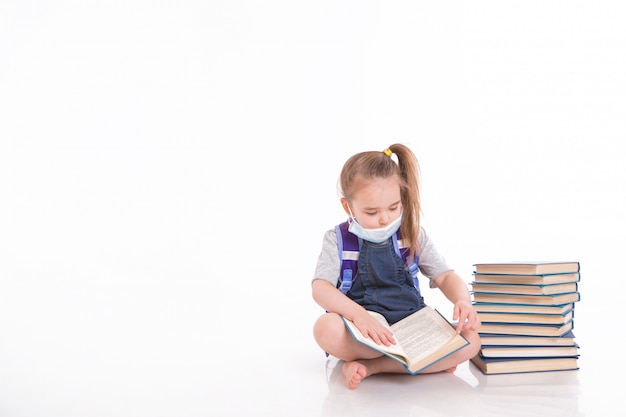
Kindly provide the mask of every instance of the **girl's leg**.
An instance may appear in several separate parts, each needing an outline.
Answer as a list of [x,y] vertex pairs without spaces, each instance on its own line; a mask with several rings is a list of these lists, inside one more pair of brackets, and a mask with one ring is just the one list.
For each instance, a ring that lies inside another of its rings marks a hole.
[[358,359],[372,359],[381,356],[381,353],[374,350],[366,346],[354,339],[345,325],[341,316],[335,313],[326,313],[319,318],[314,326],[314,336],[317,343],[324,351],[337,358],[346,361],[350,361]]
[[314,335],[317,343],[326,352],[335,357],[344,361],[342,370],[349,388],[355,389],[364,378],[377,373],[406,373],[404,366],[398,362],[370,348],[355,340],[348,330],[340,316],[334,313],[327,313],[320,317],[314,325]]
[[[314,325],[314,336],[319,346],[331,355],[344,361],[342,369],[347,384],[350,389],[356,388],[364,378],[379,373],[408,373],[403,365],[396,361],[356,341],[349,332],[340,316],[334,313],[328,313],[321,316]],[[426,369],[420,373],[453,372],[456,366],[468,360],[477,354],[481,346],[479,334],[475,331],[466,330],[461,333],[471,344]]]

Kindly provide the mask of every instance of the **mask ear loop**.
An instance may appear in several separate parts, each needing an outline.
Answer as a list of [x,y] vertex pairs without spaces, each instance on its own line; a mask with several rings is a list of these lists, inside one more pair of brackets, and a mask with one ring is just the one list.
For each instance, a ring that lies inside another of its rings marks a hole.
[[356,219],[356,218],[353,213],[350,206],[348,204],[348,208],[350,216],[350,218],[349,219],[354,222],[355,222],[359,223],[358,222]]

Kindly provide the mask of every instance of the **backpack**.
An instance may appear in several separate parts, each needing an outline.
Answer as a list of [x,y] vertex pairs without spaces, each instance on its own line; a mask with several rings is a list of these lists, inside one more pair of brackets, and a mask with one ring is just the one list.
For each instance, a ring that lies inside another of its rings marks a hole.
[[[337,287],[343,294],[347,294],[352,285],[353,279],[357,276],[359,251],[363,240],[347,230],[350,223],[346,221],[334,227],[335,228],[338,244],[338,254],[340,261],[340,272]],[[406,264],[410,248],[403,246],[402,241],[398,236],[398,231],[392,237],[395,251],[401,258],[404,264]],[[417,254],[410,265],[406,268],[413,279],[414,284],[419,292],[418,271],[418,259]]]

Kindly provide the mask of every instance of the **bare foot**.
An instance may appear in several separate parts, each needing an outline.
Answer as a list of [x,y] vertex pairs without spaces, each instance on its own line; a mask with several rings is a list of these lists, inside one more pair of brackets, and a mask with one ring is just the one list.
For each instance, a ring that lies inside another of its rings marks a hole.
[[358,387],[361,382],[367,375],[367,370],[366,366],[361,363],[356,361],[346,362],[343,364],[342,371],[346,379],[346,383],[349,389],[353,390]]
[[449,373],[454,373],[457,368],[457,366],[454,366],[445,370],[444,371],[444,372]]

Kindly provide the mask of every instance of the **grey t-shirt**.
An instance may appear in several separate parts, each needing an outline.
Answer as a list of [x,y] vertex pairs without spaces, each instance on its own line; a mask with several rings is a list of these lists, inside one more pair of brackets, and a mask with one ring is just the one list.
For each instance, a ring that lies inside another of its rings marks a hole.
[[[438,253],[433,242],[430,239],[422,227],[418,235],[419,253],[418,264],[419,272],[430,280],[429,285],[432,288],[436,287],[434,280],[444,273],[451,270],[442,255]],[[317,263],[313,280],[318,279],[322,279],[327,281],[336,287],[340,271],[340,263],[338,253],[337,235],[334,228],[325,232],[322,248]]]

